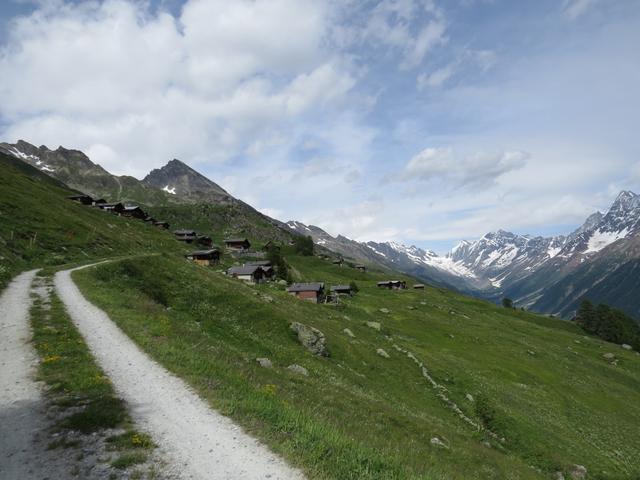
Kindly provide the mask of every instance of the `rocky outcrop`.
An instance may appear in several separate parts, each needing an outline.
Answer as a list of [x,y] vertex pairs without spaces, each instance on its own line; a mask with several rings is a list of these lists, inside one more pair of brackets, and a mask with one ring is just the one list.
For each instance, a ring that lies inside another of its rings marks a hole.
[[298,322],[293,322],[289,325],[292,331],[296,332],[298,341],[308,350],[315,355],[328,357],[329,353],[327,349],[325,335],[319,330],[314,327],[308,326]]

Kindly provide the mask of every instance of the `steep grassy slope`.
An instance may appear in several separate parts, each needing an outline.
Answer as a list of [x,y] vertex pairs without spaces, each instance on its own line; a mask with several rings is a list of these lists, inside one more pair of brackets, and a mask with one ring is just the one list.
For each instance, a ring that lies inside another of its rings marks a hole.
[[[355,279],[361,292],[340,307],[305,303],[289,296],[276,285],[245,286],[209,268],[195,266],[171,255],[118,261],[74,274],[82,290],[158,361],[190,383],[217,408],[231,416],[315,478],[427,478],[432,479],[551,478],[556,471],[568,471],[575,463],[587,466],[590,478],[626,479],[640,476],[640,436],[640,358],[634,353],[586,336],[575,325],[523,312],[507,311],[483,302],[436,289],[394,292],[376,289],[375,284],[383,275],[336,267],[315,257],[298,257],[286,252],[293,270],[301,279],[343,283]],[[330,358],[316,358],[299,345],[288,326],[292,320],[319,328],[327,336]],[[256,357],[269,357],[275,367],[265,369],[256,363]],[[306,377],[286,368],[295,363],[310,370]],[[436,388],[423,376],[423,372],[407,352],[423,363]],[[602,357],[605,352],[614,352],[618,360],[614,366]],[[450,407],[457,404],[474,428]],[[379,331],[364,324],[373,321],[382,323]],[[379,355],[376,349],[383,349],[390,358]],[[433,445],[434,437],[447,446]],[[354,338],[343,331],[348,327]]]
[[139,221],[121,218],[69,201],[65,197],[73,193],[65,185],[17,159],[0,153],[0,289],[17,271],[34,266],[56,265],[93,258],[165,251],[181,251],[183,247],[174,241],[170,233],[156,229]]

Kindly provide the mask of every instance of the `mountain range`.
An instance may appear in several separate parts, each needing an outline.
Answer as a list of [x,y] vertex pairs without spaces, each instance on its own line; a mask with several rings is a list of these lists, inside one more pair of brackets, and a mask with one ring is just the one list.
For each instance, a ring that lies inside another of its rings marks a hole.
[[[81,152],[60,147],[54,150],[20,140],[15,144],[1,143],[0,150],[24,161],[73,188],[93,196],[125,202],[138,202],[148,206],[212,204],[230,208],[226,215],[247,216],[262,224],[274,227],[278,238],[288,234],[310,235],[316,244],[341,256],[406,273],[433,284],[495,301],[509,296],[518,306],[570,318],[583,298],[616,306],[633,316],[640,317],[640,195],[627,191],[621,192],[606,213],[596,212],[587,218],[583,225],[567,235],[548,237],[521,235],[502,230],[488,233],[479,239],[471,241],[464,240],[445,255],[395,242],[358,242],[341,235],[333,236],[316,226],[291,221],[285,224],[262,214],[231,195],[218,185],[179,160],[174,159],[161,168],[153,170],[142,181],[133,177],[112,175]],[[245,229],[250,222],[241,222]]]
[[301,234],[311,235],[315,241],[347,256],[382,263],[431,282],[496,301],[504,297],[512,298],[518,306],[571,318],[583,298],[613,305],[636,317],[640,315],[640,218],[640,196],[630,191],[622,191],[606,213],[594,212],[579,228],[565,236],[546,237],[521,235],[502,230],[491,232],[474,241],[463,240],[444,256],[439,256],[434,252],[394,242],[358,242],[342,236],[333,237],[319,228],[292,221],[288,223],[289,228]]

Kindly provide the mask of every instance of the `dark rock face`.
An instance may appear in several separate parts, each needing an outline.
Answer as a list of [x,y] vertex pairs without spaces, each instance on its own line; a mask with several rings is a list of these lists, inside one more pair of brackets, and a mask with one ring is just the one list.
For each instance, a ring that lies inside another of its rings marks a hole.
[[166,192],[170,195],[174,195],[194,201],[201,201],[212,200],[219,201],[224,200],[231,201],[232,197],[223,189],[218,185],[194,170],[190,167],[179,160],[175,159],[169,162],[162,168],[152,170],[142,181],[143,184],[157,188]]

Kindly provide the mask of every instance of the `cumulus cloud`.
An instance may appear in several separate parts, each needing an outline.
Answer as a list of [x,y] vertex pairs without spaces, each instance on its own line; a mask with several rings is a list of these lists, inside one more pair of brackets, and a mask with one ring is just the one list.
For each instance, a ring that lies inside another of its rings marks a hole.
[[426,148],[417,154],[409,160],[399,178],[405,181],[412,180],[429,181],[438,180],[455,188],[464,187],[478,188],[487,186],[496,182],[498,178],[510,172],[524,167],[529,157],[527,153],[520,151],[505,151],[493,154],[479,153],[468,155],[458,155],[450,148]]
[[4,133],[8,139],[22,138],[52,145],[65,144],[91,152],[94,160],[117,172],[140,175],[174,155],[193,161],[221,162],[270,142],[289,123],[310,110],[328,108],[351,90],[357,81],[347,60],[329,48],[325,40],[330,25],[326,5],[308,0],[242,0],[231,2],[216,0],[188,0],[178,18],[162,11],[151,13],[147,2],[108,0],[97,2],[43,4],[31,14],[12,21],[8,40],[0,52],[0,67],[4,73],[0,93],[3,122],[10,125]]

